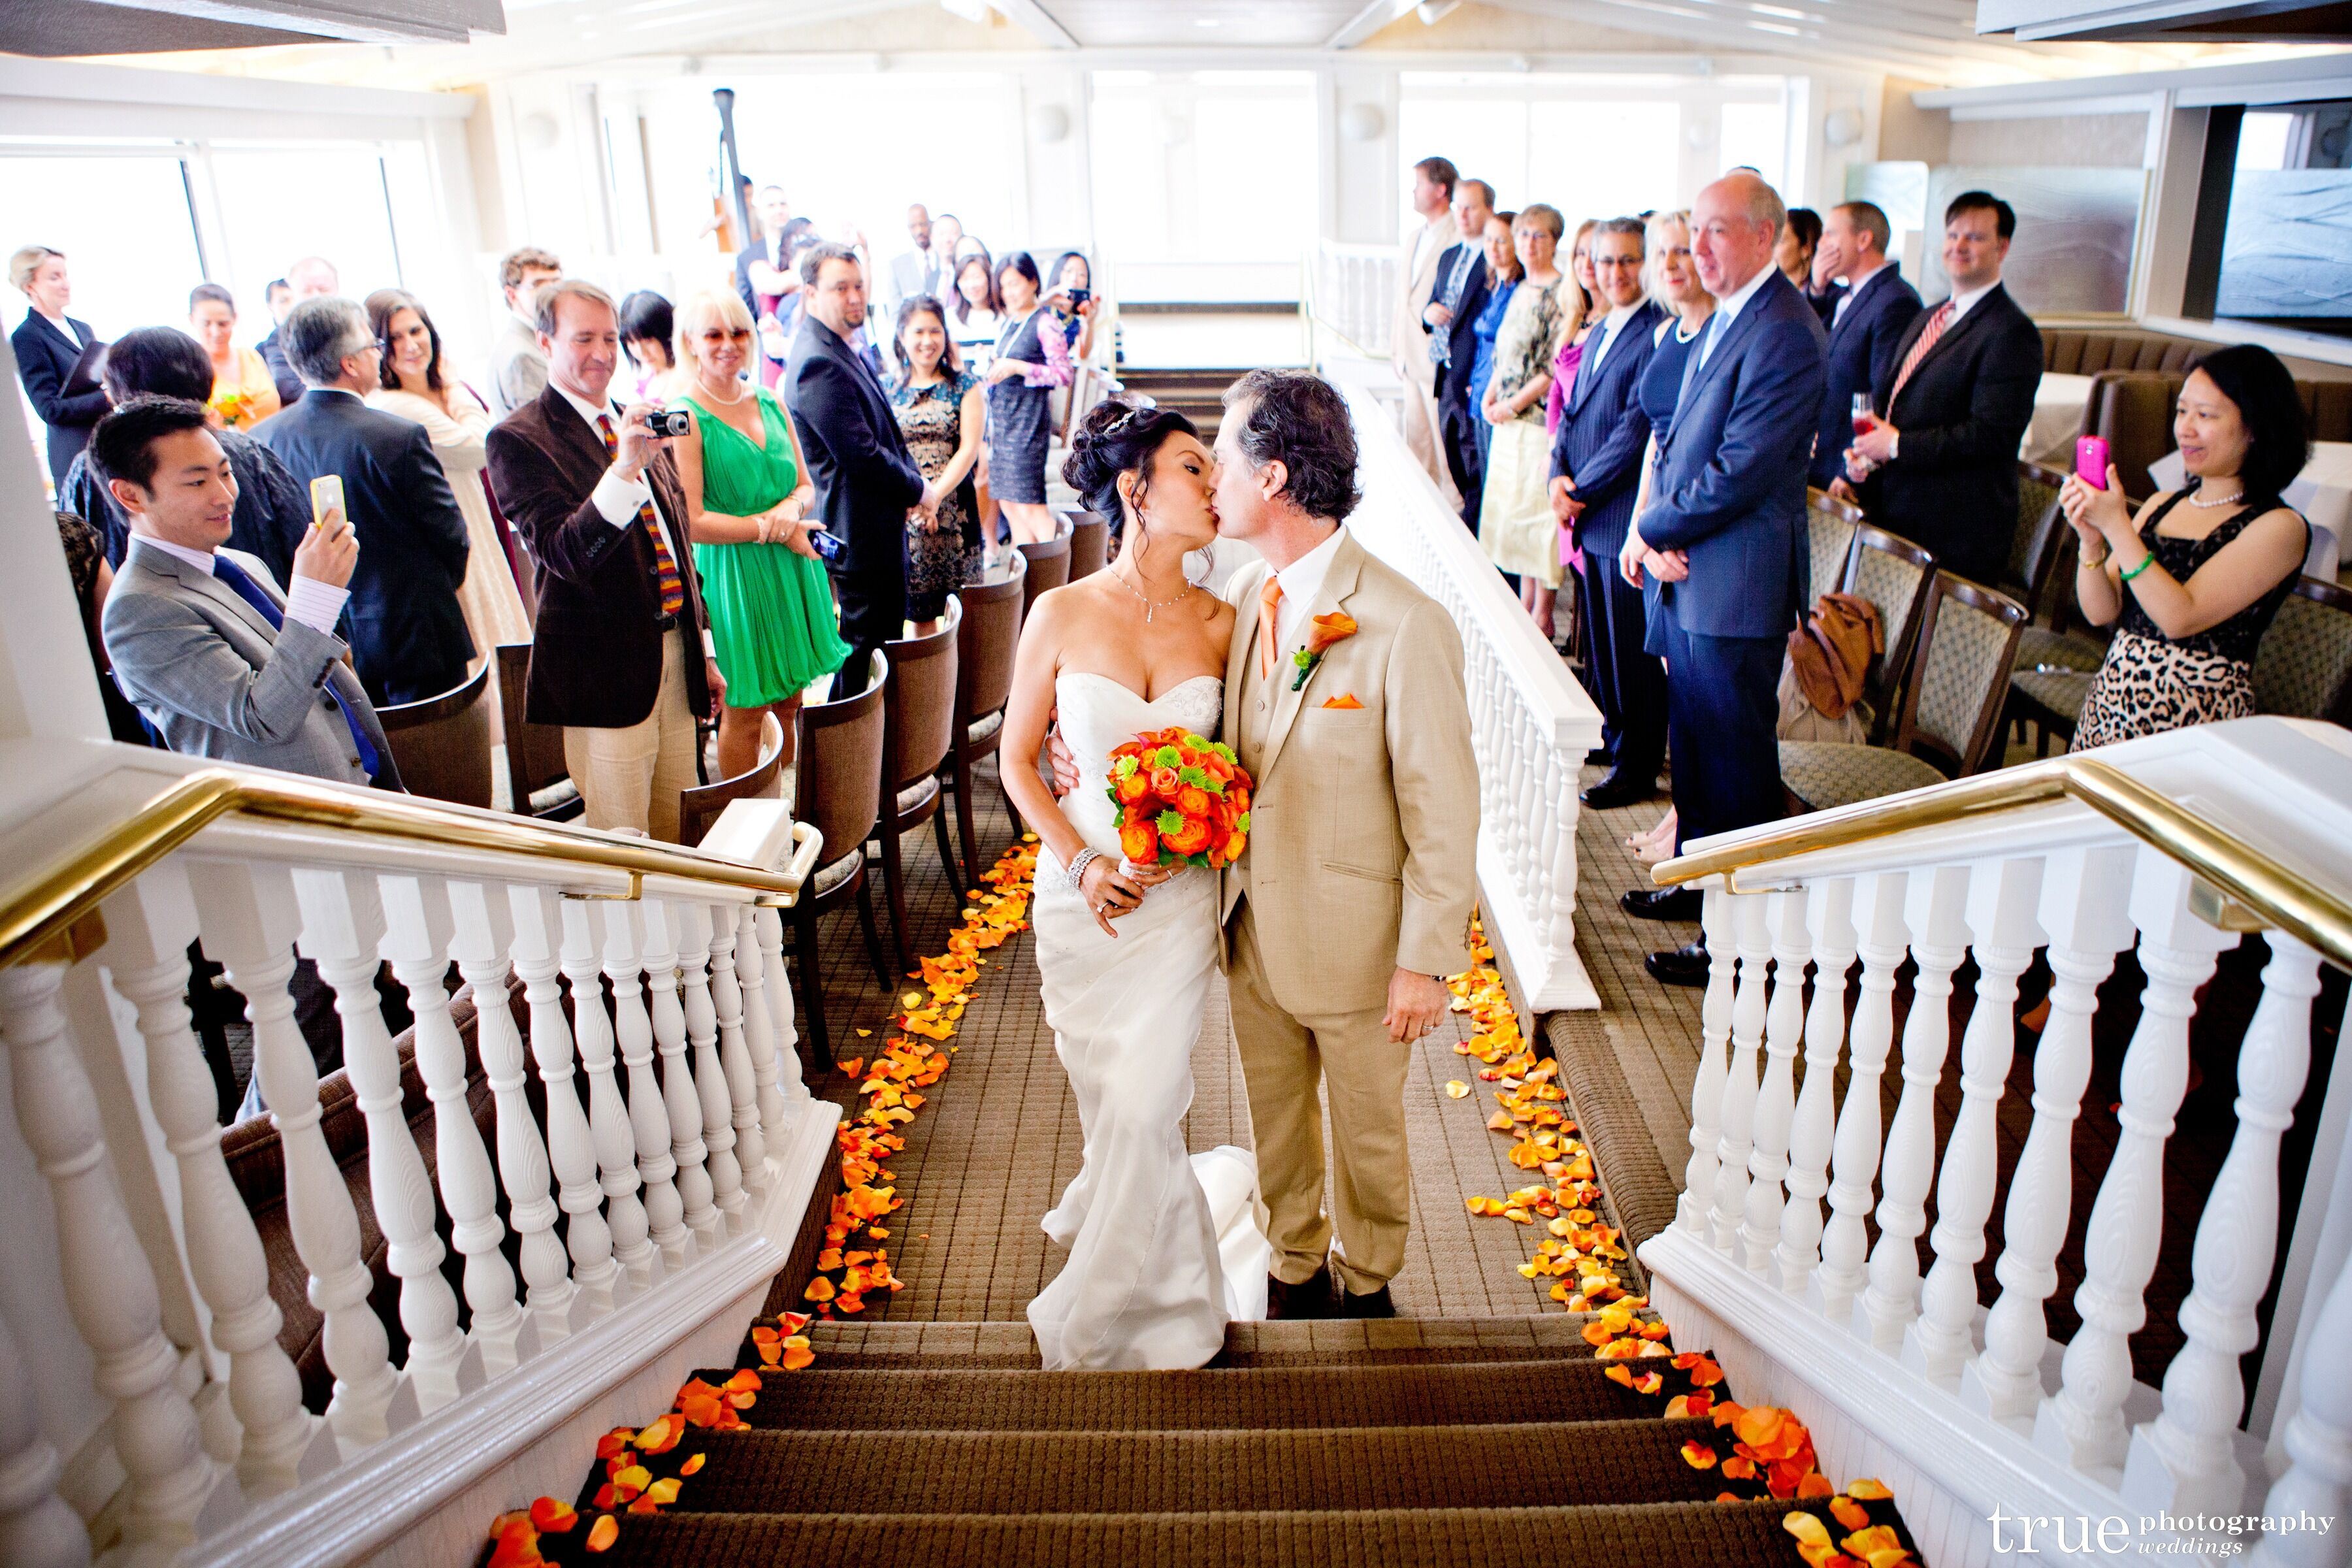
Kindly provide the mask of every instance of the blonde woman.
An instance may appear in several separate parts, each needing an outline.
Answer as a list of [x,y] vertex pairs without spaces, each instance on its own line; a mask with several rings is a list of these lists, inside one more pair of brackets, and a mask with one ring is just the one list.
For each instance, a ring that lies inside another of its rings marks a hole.
[[189,316],[191,332],[205,349],[214,372],[213,390],[208,404],[226,428],[247,429],[279,411],[282,404],[270,370],[256,348],[237,348],[233,342],[237,315],[231,292],[220,285],[204,282],[190,291]]
[[1497,332],[1493,375],[1483,396],[1482,411],[1492,430],[1478,531],[1486,552],[1500,570],[1520,576],[1522,602],[1547,638],[1555,637],[1554,609],[1558,589],[1563,578],[1559,530],[1548,496],[1549,453],[1544,408],[1558,346],[1578,327],[1579,292],[1562,287],[1564,277],[1556,261],[1566,225],[1559,210],[1545,204],[1530,204],[1511,226],[1514,249],[1524,273]]
[[694,429],[673,445],[689,515],[688,531],[710,619],[716,658],[726,685],[718,736],[720,777],[733,778],[759,765],[762,712],[773,710],[782,725],[783,763],[794,762],[797,716],[804,689],[838,669],[851,650],[840,636],[830,583],[809,540],[814,492],[793,423],[774,393],[746,379],[755,370],[755,325],[748,308],[732,293],[703,290],[676,306],[676,362]]
[[483,479],[491,416],[483,402],[447,372],[436,328],[420,302],[403,290],[386,289],[371,293],[365,303],[372,329],[382,348],[378,386],[366,395],[369,405],[423,426],[466,522],[469,549],[457,599],[475,648],[468,674],[491,658],[498,644],[530,643],[533,630],[508,559]]
[[96,336],[88,323],[68,316],[71,289],[64,252],[36,244],[23,247],[11,257],[10,283],[26,297],[32,307],[10,338],[27,399],[47,427],[47,451],[53,486],[62,489],[68,470],[88,442],[91,427],[109,411],[111,403],[102,387],[70,395],[66,390],[72,370]]

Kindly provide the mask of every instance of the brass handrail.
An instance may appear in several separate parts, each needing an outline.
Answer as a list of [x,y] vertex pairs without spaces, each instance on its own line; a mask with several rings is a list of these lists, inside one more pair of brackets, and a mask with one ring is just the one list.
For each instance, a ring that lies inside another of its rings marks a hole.
[[525,817],[488,818],[399,795],[345,793],[291,778],[268,778],[215,767],[186,775],[120,822],[0,894],[0,969],[37,958],[79,958],[98,944],[83,933],[102,901],[215,820],[230,815],[431,845],[629,872],[634,897],[647,874],[755,891],[759,904],[790,908],[821,850],[822,836],[809,824],[795,825],[796,847],[791,863],[780,872],[724,861],[651,841],[621,839],[564,830]]
[[1662,887],[1685,884],[1807,854],[1927,827],[1949,825],[2067,798],[2085,805],[2187,868],[2221,895],[2249,911],[2258,925],[2288,932],[2343,967],[2352,968],[2352,901],[2229,834],[2223,827],[2140,784],[2110,763],[2089,757],[2065,755],[1958,781],[1919,794],[1874,801],[1799,817],[1743,841],[1669,859],[1653,868],[1654,880]]

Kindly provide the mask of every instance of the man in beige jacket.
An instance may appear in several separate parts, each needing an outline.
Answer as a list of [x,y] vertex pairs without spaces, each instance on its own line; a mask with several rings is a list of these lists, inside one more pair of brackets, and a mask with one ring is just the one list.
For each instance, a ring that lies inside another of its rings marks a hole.
[[[1306,371],[1255,371],[1225,394],[1215,495],[1221,535],[1250,542],[1265,559],[1236,573],[1225,594],[1239,608],[1225,682],[1224,737],[1255,781],[1249,849],[1223,876],[1221,905],[1233,1020],[1242,1058],[1273,1254],[1269,1317],[1391,1316],[1388,1282],[1403,1264],[1412,1185],[1402,1092],[1415,1044],[1436,1028],[1449,1006],[1443,976],[1467,969],[1479,805],[1458,634],[1446,610],[1350,538],[1343,521],[1357,503],[1355,436],[1347,405],[1334,387]],[[1328,1083],[1336,1191],[1327,1215],[1320,1088]]]
[[1401,245],[1401,294],[1396,302],[1391,331],[1391,368],[1405,385],[1400,420],[1409,450],[1425,468],[1453,507],[1460,504],[1443,451],[1443,434],[1423,318],[1436,287],[1438,258],[1457,240],[1457,227],[1452,205],[1459,174],[1448,159],[1432,156],[1415,163],[1411,199],[1414,213]]

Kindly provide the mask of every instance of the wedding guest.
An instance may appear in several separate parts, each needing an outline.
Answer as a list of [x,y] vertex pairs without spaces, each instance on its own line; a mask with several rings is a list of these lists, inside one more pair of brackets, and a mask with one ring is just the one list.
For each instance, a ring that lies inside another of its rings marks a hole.
[[[1523,276],[1512,236],[1517,212],[1502,211],[1489,216],[1481,237],[1488,284],[1487,299],[1474,322],[1475,354],[1465,393],[1466,407],[1483,411],[1486,389],[1492,380],[1496,341],[1512,297]],[[1482,415],[1472,421],[1476,441],[1476,457],[1482,486],[1493,426]],[[1465,519],[1475,536],[1479,529],[1475,512],[1465,512]]]
[[2197,363],[2182,386],[2174,427],[2187,481],[2179,490],[2158,493],[2132,516],[2112,463],[2103,489],[2069,476],[2060,501],[2081,545],[2074,593],[2088,621],[2118,627],[2086,693],[2070,750],[2080,751],[2189,725],[2253,715],[2252,663],[2264,632],[2294,588],[2308,549],[2311,525],[2280,498],[2309,458],[2308,422],[2291,374],[2267,348],[2240,345],[2214,351]]
[[796,220],[782,188],[772,184],[759,189],[752,205],[759,232],[735,258],[736,293],[755,318],[774,313],[776,301],[797,293],[802,285],[791,270],[790,229]]
[[267,363],[255,348],[236,348],[233,340],[237,315],[231,292],[220,285],[204,282],[191,290],[189,314],[191,331],[206,351],[213,371],[213,387],[208,402],[225,428],[247,429],[278,411],[282,405]]
[[105,557],[105,542],[99,529],[74,512],[60,510],[54,513],[88,649],[96,676],[111,740],[144,748],[157,743],[117,682],[102,639],[101,615],[113,584],[113,571]]
[[1438,413],[1420,330],[1423,315],[1434,291],[1439,258],[1458,237],[1452,205],[1460,176],[1454,164],[1446,158],[1433,155],[1415,162],[1411,194],[1412,217],[1402,238],[1403,263],[1391,336],[1391,367],[1406,387],[1400,416],[1408,448],[1444,490],[1451,481],[1438,445]]
[[1843,452],[1853,438],[1853,401],[1857,395],[1868,395],[1891,374],[1901,340],[1922,308],[1918,296],[1885,253],[1892,231],[1883,210],[1869,202],[1847,202],[1833,207],[1826,217],[1813,262],[1814,278],[1843,284],[1815,302],[1830,329],[1830,361],[1809,482],[1815,488],[1844,491]]
[[738,297],[710,290],[687,297],[677,313],[677,357],[687,384],[680,397],[694,415],[693,429],[675,444],[695,558],[708,605],[716,658],[726,682],[718,735],[719,776],[733,778],[760,765],[763,712],[773,711],[782,731],[782,763],[793,764],[802,694],[812,683],[836,671],[850,649],[836,631],[834,595],[808,536],[815,494],[792,420],[773,393],[746,379],[753,367],[754,323]]
[[538,341],[536,298],[540,290],[562,278],[562,263],[551,252],[526,245],[509,252],[499,260],[499,281],[509,315],[499,328],[491,352],[489,401],[495,417],[500,420],[537,399],[545,387],[549,374],[547,354]]
[[1073,250],[1063,253],[1055,263],[1046,300],[1054,313],[1054,321],[1064,332],[1072,362],[1084,363],[1090,354],[1100,301],[1093,293],[1090,263],[1082,252]]
[[491,658],[498,645],[530,642],[532,631],[483,482],[490,416],[480,397],[450,373],[437,329],[421,303],[404,291],[386,289],[371,294],[366,302],[371,325],[383,350],[377,385],[367,393],[367,404],[423,426],[465,521],[469,548],[457,597],[475,649],[468,673]]
[[2044,361],[2041,332],[2000,280],[2017,220],[2009,204],[1981,190],[1956,196],[1947,209],[1943,260],[1954,291],[1944,302],[1916,317],[1897,349],[1895,367],[1873,388],[1877,418],[1871,429],[1853,437],[1845,459],[1846,477],[1874,521],[1932,552],[1944,570],[1983,584],[1998,580],[2005,566],[2018,511],[2018,452],[2031,422]]
[[1520,576],[1522,602],[1547,639],[1553,637],[1555,595],[1563,578],[1558,528],[1548,497],[1549,457],[1542,409],[1558,346],[1578,325],[1555,258],[1565,223],[1557,209],[1538,202],[1520,211],[1513,226],[1513,242],[1524,275],[1496,337],[1495,373],[1484,395],[1483,414],[1492,428],[1478,533],[1488,555],[1500,570]]
[[1492,213],[1492,186],[1483,180],[1465,178],[1457,182],[1454,206],[1458,239],[1439,258],[1435,288],[1423,318],[1439,417],[1438,433],[1443,456],[1462,500],[1461,515],[1475,530],[1482,475],[1476,430],[1484,422],[1467,393],[1475,349],[1475,323],[1486,302],[1489,281],[1483,257],[1485,227]]
[[1790,208],[1775,247],[1774,264],[1799,291],[1811,299],[1814,288],[1813,261],[1825,227],[1822,218],[1809,207]]
[[945,597],[981,574],[982,543],[975,478],[986,422],[986,393],[980,377],[962,367],[948,331],[945,310],[937,300],[918,295],[900,307],[895,348],[901,373],[890,392],[894,411],[908,449],[927,480],[924,499],[932,514],[911,513],[907,521],[908,575],[907,614],[917,637],[932,635],[945,613]]
[[303,396],[304,383],[289,359],[281,336],[283,324],[294,307],[308,300],[335,296],[341,292],[338,270],[322,257],[306,257],[288,266],[285,279],[286,295],[282,309],[273,301],[274,330],[256,346],[268,366],[283,407],[291,407]]
[[1056,527],[1046,504],[1045,465],[1052,432],[1051,391],[1070,384],[1071,372],[1066,338],[1045,325],[1051,314],[1042,308],[1038,268],[1026,252],[1015,251],[1000,262],[995,276],[1004,314],[986,375],[990,483],[994,499],[1006,516],[1016,544],[1051,539]]
[[1548,437],[1557,432],[1567,388],[1573,382],[1577,364],[1586,336],[1601,310],[1598,283],[1591,255],[1591,237],[1600,220],[1589,218],[1580,224],[1564,269],[1572,287],[1562,286],[1568,298],[1568,311],[1576,324],[1560,343],[1552,366],[1552,378],[1545,398],[1545,426]]
[[960,218],[950,213],[942,213],[933,219],[929,242],[930,273],[940,281],[940,297],[944,298],[951,292],[960,249],[964,235]]
[[67,389],[72,370],[97,336],[88,323],[68,316],[71,289],[64,253],[43,246],[28,246],[17,251],[11,259],[10,282],[30,300],[31,308],[10,339],[27,400],[47,427],[47,454],[53,485],[61,486],[68,467],[88,443],[90,429],[110,406],[102,386],[68,395]]
[[985,371],[1003,324],[1003,306],[994,263],[984,250],[962,257],[956,264],[954,297],[950,300],[950,331],[963,363],[980,372]]
[[651,290],[638,290],[624,298],[619,310],[623,348],[636,374],[633,402],[660,402],[682,387],[673,347],[676,331],[674,308],[665,296]]
[[271,279],[265,289],[265,304],[270,314],[274,331],[292,308],[293,300],[291,287],[284,278]]
[[890,280],[893,295],[901,306],[918,297],[936,297],[944,291],[945,268],[951,264],[951,258],[942,258],[932,247],[933,221],[926,205],[918,203],[908,207],[907,228],[912,249],[892,258]]
[[[220,426],[215,412],[214,435],[229,460],[236,491],[228,545],[261,561],[280,584],[289,580],[293,557],[311,522],[311,510],[301,486],[275,455],[247,434]],[[178,328],[154,327],[129,331],[110,345],[105,372],[106,391],[115,407],[143,395],[173,397],[203,405],[213,385],[211,362],[202,347]],[[86,452],[77,457],[58,491],[59,504],[100,529],[108,564],[119,570],[127,555],[131,534],[130,520]]]

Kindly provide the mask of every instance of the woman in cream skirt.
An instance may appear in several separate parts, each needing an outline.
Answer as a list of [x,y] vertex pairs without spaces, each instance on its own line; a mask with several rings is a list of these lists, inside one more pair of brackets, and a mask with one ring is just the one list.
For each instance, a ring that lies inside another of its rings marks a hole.
[[1559,528],[1548,498],[1549,447],[1544,412],[1555,354],[1563,339],[1575,330],[1574,305],[1564,299],[1555,253],[1565,228],[1562,216],[1548,204],[1530,204],[1513,223],[1513,243],[1525,279],[1513,294],[1496,342],[1494,374],[1485,392],[1482,411],[1492,431],[1480,517],[1479,535],[1496,567],[1522,578],[1522,601],[1548,639],[1554,635],[1553,605],[1563,576]]

